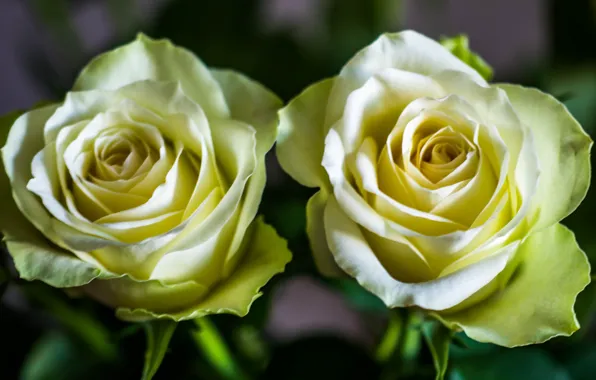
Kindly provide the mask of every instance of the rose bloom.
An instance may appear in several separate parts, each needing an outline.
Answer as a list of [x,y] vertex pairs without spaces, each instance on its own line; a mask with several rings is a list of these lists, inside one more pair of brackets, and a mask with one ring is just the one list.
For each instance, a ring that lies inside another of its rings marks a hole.
[[275,141],[278,109],[282,103],[264,87],[242,75],[231,71],[207,69],[197,57],[165,40],[156,42],[140,34],[136,41],[95,58],[82,72],[64,101],[27,112],[18,118],[11,127],[7,117],[0,125],[4,169],[2,189],[0,225],[8,250],[22,279],[38,279],[58,288],[74,288],[114,308],[119,317],[130,321],[164,317],[180,320],[215,313],[245,315],[260,289],[275,273],[281,272],[291,257],[285,241],[260,218],[255,218],[265,184],[265,155]]
[[590,177],[589,151],[592,141],[560,102],[541,91],[508,84],[489,85],[479,74],[439,44],[413,31],[384,35],[354,56],[342,69],[337,77],[313,84],[281,110],[277,154],[283,169],[302,185],[321,189],[307,203],[307,231],[316,263],[322,272],[329,275],[346,273],[392,308],[409,306],[425,310],[453,329],[462,329],[473,339],[509,346],[541,342],[558,335],[569,335],[579,328],[573,309],[576,296],[590,281],[590,266],[570,231],[558,222],[576,208],[586,194]]

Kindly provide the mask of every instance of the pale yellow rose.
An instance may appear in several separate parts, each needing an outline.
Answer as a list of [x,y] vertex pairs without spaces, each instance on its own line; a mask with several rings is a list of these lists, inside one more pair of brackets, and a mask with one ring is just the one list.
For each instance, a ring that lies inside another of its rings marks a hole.
[[116,309],[118,317],[129,320],[157,318],[187,319],[215,313],[245,315],[260,289],[275,273],[281,272],[291,257],[285,241],[260,218],[255,219],[265,184],[265,155],[275,141],[277,120],[276,113],[281,104],[277,97],[257,83],[233,71],[209,69],[193,54],[164,40],[155,41],[141,35],[134,42],[97,57],[82,72],[63,102],[29,111],[11,123],[0,123],[2,156],[7,177],[1,172],[2,188],[0,225],[8,249],[22,278],[30,280],[39,279],[55,287],[77,289]]
[[303,185],[320,189],[307,204],[307,230],[316,263],[324,274],[347,273],[391,307],[415,307],[429,311],[451,327],[463,329],[473,339],[509,346],[541,342],[558,335],[568,335],[579,328],[573,309],[576,296],[589,282],[590,266],[571,233],[558,222],[574,210],[586,194],[590,177],[589,151],[592,141],[560,102],[538,90],[507,84],[489,85],[480,74],[436,42],[410,31],[384,35],[354,56],[342,69],[337,77],[313,84],[281,110],[277,154],[283,169]]

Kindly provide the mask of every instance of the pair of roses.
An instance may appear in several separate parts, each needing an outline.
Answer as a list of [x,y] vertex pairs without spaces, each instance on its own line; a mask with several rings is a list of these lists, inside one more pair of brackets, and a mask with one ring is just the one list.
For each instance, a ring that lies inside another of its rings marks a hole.
[[276,96],[256,82],[234,71],[208,69],[197,57],[167,41],[155,41],[141,35],[136,41],[95,58],[82,72],[64,101],[29,111],[17,118],[6,116],[0,125],[3,164],[0,227],[21,278],[39,279],[55,287],[76,289],[115,309],[119,318],[134,321],[161,318],[184,320],[219,313],[246,314],[264,284],[292,259],[285,240],[256,215],[266,181],[265,156],[277,140],[277,156],[284,170],[302,185],[320,189],[307,203],[307,231],[316,264],[324,275],[351,276],[391,307],[422,308],[452,328],[462,329],[473,339],[511,346],[540,342],[558,335],[569,335],[579,328],[573,309],[576,296],[590,281],[590,265],[569,231],[558,222],[574,210],[586,194],[590,176],[589,152],[592,142],[562,104],[543,92],[514,85],[489,85],[481,75],[440,44],[412,31],[384,35],[354,56],[334,78],[315,83],[284,107]]

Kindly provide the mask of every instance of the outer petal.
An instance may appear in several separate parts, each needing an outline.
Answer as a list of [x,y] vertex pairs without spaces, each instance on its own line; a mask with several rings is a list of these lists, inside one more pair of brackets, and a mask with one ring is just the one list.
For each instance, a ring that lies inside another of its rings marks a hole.
[[277,134],[277,112],[283,106],[283,102],[272,92],[259,83],[242,74],[229,70],[211,69],[211,73],[219,84],[222,90],[233,119],[239,120],[251,125],[257,130],[258,150],[258,155],[263,155],[271,148],[275,141]]
[[[51,232],[52,219],[37,197],[26,188],[28,182],[31,177],[31,165],[34,155],[43,148],[43,132],[44,124],[59,105],[51,105],[43,108],[33,110],[24,114],[15,121],[6,140],[6,144],[2,149],[2,157],[7,176],[10,184],[6,187],[12,189],[13,198],[20,212],[15,210],[15,214],[23,214],[29,222],[46,235]],[[21,237],[17,223],[11,223],[9,214],[7,219],[1,219],[10,221],[2,228],[6,237],[12,235]]]
[[291,259],[291,254],[287,247],[286,241],[278,235],[272,227],[264,223],[260,218],[253,222],[254,230],[252,234],[248,233],[246,238],[251,240],[247,247],[246,255],[243,259],[234,273],[226,280],[217,286],[197,305],[179,312],[166,313],[158,313],[145,309],[131,309],[121,308],[117,310],[117,316],[123,319],[133,321],[140,321],[155,318],[170,318],[177,321],[197,318],[205,315],[227,313],[242,316],[247,314],[253,301],[262,294],[258,290],[269,281],[272,276],[283,271],[285,266]]
[[[239,258],[239,249],[249,226],[257,213],[266,181],[265,155],[273,145],[277,136],[277,127],[278,121],[277,112],[283,104],[277,96],[257,82],[239,73],[229,70],[212,70],[211,73],[221,86],[233,119],[242,121],[254,127],[256,131],[256,158],[258,162],[257,166],[246,186],[242,208],[239,212],[236,230],[232,238],[223,270],[223,275],[227,276],[235,267]],[[228,142],[230,136],[226,136],[224,143]],[[237,145],[232,147],[237,150]]]
[[519,253],[522,258],[522,263],[505,288],[500,292],[471,308],[451,314],[439,314],[439,318],[451,328],[461,328],[473,339],[483,342],[489,342],[509,347],[543,342],[555,336],[568,336],[580,328],[573,308],[577,295],[590,283],[590,266],[586,256],[578,246],[572,232],[560,224],[555,224],[547,229],[534,233],[521,245]]
[[388,307],[399,307],[418,306],[425,309],[434,310],[444,310],[455,307],[474,296],[490,284],[508,267],[517,249],[517,244],[511,244],[483,260],[468,266],[456,272],[427,282],[409,283],[398,281],[385,269],[366,240],[358,225],[345,214],[334,197],[330,197],[325,212],[325,229],[328,243],[338,265],[347,273],[354,278],[365,288],[383,300]]
[[343,275],[343,271],[337,265],[330,250],[327,242],[324,221],[324,212],[329,195],[325,189],[321,189],[309,199],[306,208],[306,229],[313,257],[318,270],[325,276],[336,277]]
[[505,84],[497,86],[505,91],[520,119],[533,133],[541,176],[539,181],[538,192],[533,196],[536,201],[535,212],[538,219],[535,229],[547,227],[559,221],[574,211],[585,196],[589,186],[591,173],[590,164],[590,151],[592,144],[591,139],[563,105],[554,98],[538,90],[514,85]]
[[[41,280],[55,287],[70,287],[83,285],[97,278],[113,277],[114,275],[92,264],[85,262],[68,252],[50,243],[39,231],[35,229],[21,213],[10,194],[11,184],[5,172],[4,165],[0,165],[0,197],[2,204],[0,210],[0,231],[4,236],[4,240],[11,255],[21,278],[28,280]],[[38,128],[43,130],[43,123],[57,106],[49,106],[40,109],[31,111],[24,116],[25,120],[40,122]],[[18,115],[13,113],[0,119],[0,145],[5,145],[9,129]],[[11,155],[12,148],[3,148],[3,160],[12,160],[18,158]],[[13,167],[17,162],[9,162],[9,166]]]
[[480,74],[456,57],[437,42],[425,36],[413,31],[404,31],[397,33],[381,35],[376,41],[356,54],[342,69],[331,94],[326,122],[327,125],[332,125],[341,116],[347,96],[354,90],[360,87],[373,75],[386,68],[395,68],[425,75],[431,75],[444,70],[457,70],[468,74],[477,82],[481,84],[486,83]]
[[[11,193],[11,187],[5,171],[4,165],[0,160],[0,199],[2,203],[0,214],[0,234],[6,234],[6,229],[11,227],[13,217],[15,214],[24,219],[20,214],[14,203]],[[4,147],[11,127],[17,118],[21,115],[21,111],[15,111],[0,117],[0,146]]]
[[[35,154],[43,147],[43,128],[45,123],[59,105],[51,105],[28,112],[17,118],[5,139],[2,150],[3,167],[7,177],[2,189],[12,189],[15,199],[19,199],[15,194],[22,193],[24,198],[20,202],[20,207],[26,206],[31,211],[31,215],[44,213],[44,220],[49,218],[38,200],[26,188],[27,183],[31,177],[31,163]],[[2,231],[5,235],[18,234],[18,229],[11,223],[1,223]],[[7,215],[3,206],[2,215],[2,221],[9,221],[12,215]],[[7,199],[3,198],[3,204],[9,203]],[[15,208],[15,214],[21,215]],[[1,180],[5,180],[4,173]]]
[[283,169],[293,178],[302,185],[309,187],[320,187],[328,184],[328,178],[321,164],[323,156],[326,127],[324,123],[327,103],[334,79],[327,79],[310,86],[294,99],[284,108],[279,113],[280,123],[276,151],[277,157]]
[[81,288],[84,292],[88,294],[93,298],[104,304],[114,308],[122,307],[135,308],[149,308],[156,313],[166,313],[184,308],[196,303],[203,299],[208,290],[208,288],[194,281],[188,281],[172,284],[166,284],[158,280],[137,281],[127,276],[121,278],[105,280],[96,280]]
[[265,159],[261,158],[255,170],[246,184],[243,196],[241,209],[237,211],[238,221],[235,227],[235,231],[230,243],[223,269],[223,276],[226,277],[233,271],[241,258],[242,251],[241,246],[245,240],[244,238],[258,211],[266,182],[266,172]]
[[[219,277],[219,271],[225,260],[230,258],[222,251],[222,245],[229,247],[234,242],[232,227],[236,226],[239,215],[244,212],[244,200],[248,197],[254,202],[259,199],[264,185],[264,173],[254,174],[259,169],[255,151],[256,143],[256,134],[254,128],[240,121],[227,119],[212,122],[215,150],[219,166],[230,182],[230,186],[216,206],[205,218],[197,219],[191,219],[171,244],[167,248],[167,253],[160,260],[153,271],[151,279],[163,279],[172,282],[195,279],[208,276]],[[205,266],[205,260],[213,255],[218,264],[217,269],[212,265]],[[208,244],[211,248],[207,249],[203,244]],[[244,214],[242,220],[250,215]],[[181,267],[180,262],[186,263]],[[253,189],[252,184],[256,185]]]
[[[54,287],[61,288],[75,287],[85,285],[96,279],[114,278],[119,276],[90,263],[83,261],[72,254],[50,243],[36,230],[31,226],[27,225],[28,229],[22,230],[23,235],[27,236],[23,239],[19,239],[9,236],[4,237],[7,248],[13,259],[20,278],[27,280],[40,280]],[[26,226],[20,223],[14,225]]]
[[207,114],[211,116],[225,117],[229,115],[229,111],[222,90],[205,65],[193,54],[185,49],[175,46],[169,40],[153,40],[140,33],[135,41],[94,58],[81,72],[74,85],[73,91],[92,90],[97,89],[114,90],[136,81],[147,80],[180,82],[185,94],[201,105]]

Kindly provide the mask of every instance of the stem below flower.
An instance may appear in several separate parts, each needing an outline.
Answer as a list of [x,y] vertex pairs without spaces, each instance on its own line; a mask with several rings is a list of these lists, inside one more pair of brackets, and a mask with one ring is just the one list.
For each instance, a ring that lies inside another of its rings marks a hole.
[[[415,368],[415,362],[421,347],[421,336],[420,325],[422,321],[421,315],[414,311],[403,309],[392,309],[391,320],[396,322],[390,322],[386,335],[377,351],[377,359],[382,361],[385,367],[381,377],[382,380],[392,380],[400,376],[406,376],[412,373]],[[399,323],[397,333],[392,332],[396,327],[391,324]],[[393,342],[387,342],[390,338]]]
[[242,370],[234,358],[227,345],[215,326],[207,317],[194,319],[198,329],[192,332],[192,336],[198,347],[202,352],[207,360],[222,377],[227,380],[248,380],[250,379]]

